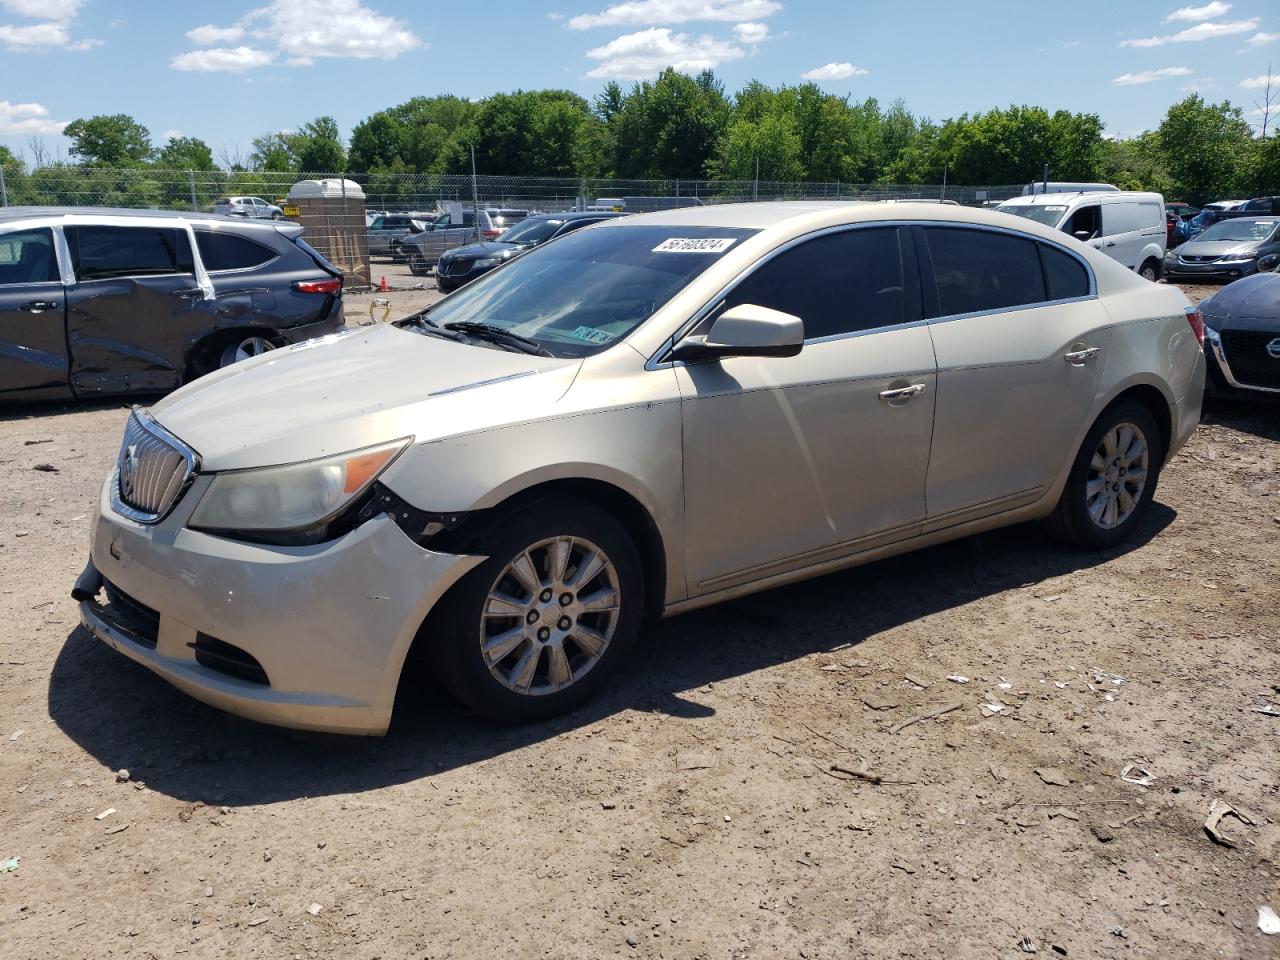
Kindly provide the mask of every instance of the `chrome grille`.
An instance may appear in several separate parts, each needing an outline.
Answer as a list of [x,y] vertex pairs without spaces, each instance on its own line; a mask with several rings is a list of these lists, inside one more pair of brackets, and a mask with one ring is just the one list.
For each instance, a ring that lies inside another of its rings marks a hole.
[[193,477],[198,461],[197,454],[159,425],[148,414],[136,408],[128,419],[112,482],[113,508],[123,515],[145,523],[156,523],[169,512]]

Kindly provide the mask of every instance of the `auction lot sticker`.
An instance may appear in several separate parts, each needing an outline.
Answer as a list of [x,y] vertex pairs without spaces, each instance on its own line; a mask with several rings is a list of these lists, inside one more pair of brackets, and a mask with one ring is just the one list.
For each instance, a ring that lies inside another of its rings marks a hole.
[[658,253],[721,253],[728,249],[735,242],[736,238],[671,238],[663,241],[651,251]]

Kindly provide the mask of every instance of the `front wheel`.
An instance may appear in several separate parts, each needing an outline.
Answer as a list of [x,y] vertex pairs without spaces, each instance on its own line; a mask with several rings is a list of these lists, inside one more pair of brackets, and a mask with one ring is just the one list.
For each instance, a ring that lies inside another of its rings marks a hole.
[[426,276],[429,272],[428,266],[425,260],[419,252],[408,252],[408,260],[410,271],[414,276]]
[[1154,259],[1149,259],[1140,266],[1139,275],[1150,282],[1157,282],[1160,276],[1159,265]]
[[1135,401],[1122,401],[1107,409],[1091,429],[1080,449],[1055,511],[1045,521],[1046,529],[1056,538],[1082,547],[1098,549],[1115,546],[1129,537],[1153,497],[1164,456],[1163,441],[1157,424],[1146,408]]
[[532,721],[560,714],[587,700],[609,680],[638,634],[643,614],[644,579],[638,552],[626,531],[613,517],[593,505],[553,499],[528,507],[501,526],[486,550],[490,558],[463,578],[445,601],[440,635],[426,638],[436,646],[429,656],[438,674],[464,704],[483,716],[506,722]]

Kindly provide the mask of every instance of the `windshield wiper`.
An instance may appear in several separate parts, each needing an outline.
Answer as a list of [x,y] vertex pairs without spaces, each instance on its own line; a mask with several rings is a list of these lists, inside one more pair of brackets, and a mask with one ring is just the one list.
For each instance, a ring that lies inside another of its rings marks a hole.
[[[455,321],[442,324],[441,329],[463,333],[479,339],[510,347],[528,354],[550,357],[555,357],[552,353],[536,341],[514,333],[496,325],[481,322],[467,321]],[[433,321],[424,317],[426,323],[436,326]]]

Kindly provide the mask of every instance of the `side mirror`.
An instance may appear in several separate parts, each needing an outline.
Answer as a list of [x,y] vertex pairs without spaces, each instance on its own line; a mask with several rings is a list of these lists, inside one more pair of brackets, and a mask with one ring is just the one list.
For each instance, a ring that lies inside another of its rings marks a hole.
[[425,231],[425,226],[421,221],[411,220],[409,226],[410,233],[421,233]]
[[804,336],[803,320],[796,316],[753,304],[741,304],[727,310],[717,318],[706,336],[687,336],[677,344],[671,354],[672,359],[689,362],[741,356],[774,357],[788,357],[797,355],[803,346]]
[[1260,272],[1273,272],[1280,268],[1280,254],[1276,253],[1272,253],[1259,258],[1256,269]]
[[1072,235],[1077,239],[1083,242],[1089,241],[1092,237],[1092,233],[1087,230],[1076,230]]

